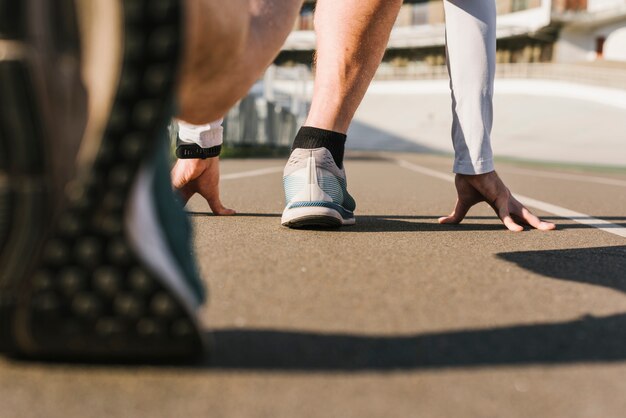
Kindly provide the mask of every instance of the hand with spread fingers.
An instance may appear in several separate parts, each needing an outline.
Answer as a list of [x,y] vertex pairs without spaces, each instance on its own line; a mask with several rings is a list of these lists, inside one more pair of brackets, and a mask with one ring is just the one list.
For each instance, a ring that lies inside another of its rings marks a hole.
[[219,185],[219,157],[203,159],[178,159],[171,173],[173,187],[179,193],[185,205],[196,192],[205,198],[214,214],[220,216],[229,216],[237,214],[234,210],[224,207],[220,200]]
[[448,216],[439,218],[439,224],[459,224],[465,217],[470,208],[480,202],[487,202],[510,231],[519,232],[524,230],[523,225],[528,225],[534,228],[545,231],[555,229],[556,225],[552,223],[543,221],[533,214],[514,197],[495,171],[489,173],[477,175],[469,175],[457,174],[455,178],[455,184],[457,191],[457,201],[453,212]]

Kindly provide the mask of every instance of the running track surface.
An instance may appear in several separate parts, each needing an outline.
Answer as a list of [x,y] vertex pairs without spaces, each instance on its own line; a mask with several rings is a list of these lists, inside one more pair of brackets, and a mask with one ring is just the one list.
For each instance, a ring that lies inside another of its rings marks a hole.
[[349,188],[357,201],[357,226],[333,231],[297,231],[280,227],[282,205],[281,160],[224,160],[222,191],[224,203],[241,213],[232,219],[209,216],[207,204],[197,197],[188,204],[201,271],[210,289],[210,303],[202,315],[216,342],[212,360],[196,368],[156,367],[90,367],[20,363],[0,359],[0,415],[8,417],[368,417],[624,417],[626,401],[626,173],[569,170],[499,163],[499,172],[511,189],[528,203],[536,213],[559,224],[558,231],[507,233],[485,204],[473,209],[461,226],[440,226],[435,220],[450,211],[455,199],[449,159],[425,154],[350,154],[346,164]]

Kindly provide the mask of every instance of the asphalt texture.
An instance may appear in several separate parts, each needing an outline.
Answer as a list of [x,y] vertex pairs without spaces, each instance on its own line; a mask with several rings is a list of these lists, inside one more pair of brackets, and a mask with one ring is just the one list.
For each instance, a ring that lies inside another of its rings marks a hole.
[[[283,160],[229,160],[223,162],[222,201],[239,212],[238,217],[213,217],[203,200],[195,196],[187,207],[195,229],[195,246],[202,273],[210,290],[210,300],[202,317],[216,344],[210,361],[196,366],[94,366],[30,363],[0,359],[0,416],[9,418],[32,417],[596,417],[625,417],[626,404],[626,238],[612,233],[626,229],[626,172],[583,171],[499,163],[498,170],[513,192],[610,223],[603,230],[539,210],[534,212],[558,224],[557,231],[508,233],[486,204],[474,208],[460,226],[438,226],[437,217],[449,213],[456,197],[453,185],[444,178],[401,167],[397,160],[449,176],[451,159],[423,154],[351,153],[346,162],[349,189],[357,201],[357,225],[337,230],[291,230],[279,226],[283,202],[280,171]],[[269,168],[264,172],[242,177],[240,173]]]

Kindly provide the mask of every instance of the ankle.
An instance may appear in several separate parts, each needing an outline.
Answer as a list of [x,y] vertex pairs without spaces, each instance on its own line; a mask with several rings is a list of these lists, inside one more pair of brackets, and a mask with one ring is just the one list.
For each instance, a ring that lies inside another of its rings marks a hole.
[[335,132],[340,133],[346,136],[350,123],[350,119],[346,120],[342,118],[336,117],[320,117],[315,115],[321,112],[317,112],[312,108],[309,115],[306,120],[303,126],[312,127]]
[[309,126],[302,126],[296,136],[291,150],[298,148],[309,149],[322,148],[326,148],[332,155],[336,165],[341,169],[343,166],[344,149],[345,147],[346,135],[341,133]]

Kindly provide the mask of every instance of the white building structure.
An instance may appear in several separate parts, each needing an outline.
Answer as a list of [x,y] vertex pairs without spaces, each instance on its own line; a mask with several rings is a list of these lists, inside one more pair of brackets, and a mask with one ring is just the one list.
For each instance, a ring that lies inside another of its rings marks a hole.
[[[499,40],[500,62],[560,62],[564,63],[599,60],[626,61],[626,0],[496,0],[499,10],[497,35]],[[444,43],[445,28],[442,0],[404,4],[388,44],[390,50],[414,50],[442,47]],[[309,3],[306,14],[286,42],[283,51],[312,51],[315,47],[315,33],[311,30],[312,24],[311,15],[313,6]]]

